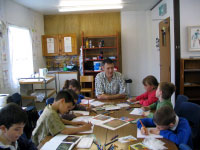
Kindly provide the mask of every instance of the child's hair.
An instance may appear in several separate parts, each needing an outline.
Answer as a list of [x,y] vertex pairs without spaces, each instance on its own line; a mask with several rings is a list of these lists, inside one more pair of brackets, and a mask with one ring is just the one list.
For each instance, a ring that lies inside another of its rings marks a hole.
[[109,64],[114,64],[113,60],[112,60],[108,58],[106,59],[104,59],[102,63],[103,67],[106,63]]
[[175,123],[176,119],[176,115],[173,109],[174,108],[172,108],[169,106],[164,106],[162,107],[156,111],[153,117],[153,121],[158,125],[165,126],[167,126],[171,123]]
[[73,106],[75,103],[74,102],[74,98],[73,97],[69,91],[70,90],[63,90],[59,91],[59,92],[56,97],[55,101],[59,101],[60,99],[64,98],[66,103],[72,102]]
[[154,76],[150,75],[146,77],[143,79],[143,85],[146,85],[147,84],[151,86],[154,86],[155,90],[158,86],[158,82],[156,78]]
[[77,88],[79,91],[81,88],[81,86],[79,82],[75,79],[70,79],[72,80],[66,80],[64,85],[63,88],[64,89],[68,89],[70,85],[73,87]]
[[169,82],[162,82],[159,84],[159,88],[161,92],[162,90],[162,98],[165,99],[169,99],[175,90],[176,88],[174,84]]
[[0,126],[3,125],[8,129],[13,125],[16,124],[24,123],[25,125],[28,119],[26,112],[19,106],[17,104],[13,103],[10,103],[8,104],[0,110]]
[[72,96],[74,100],[78,100],[78,95],[71,89],[68,90],[71,95]]

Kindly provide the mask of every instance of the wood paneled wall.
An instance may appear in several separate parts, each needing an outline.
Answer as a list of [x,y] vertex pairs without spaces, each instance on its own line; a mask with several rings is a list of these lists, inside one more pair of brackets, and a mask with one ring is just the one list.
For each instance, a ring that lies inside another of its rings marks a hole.
[[78,49],[80,48],[81,44],[81,33],[84,32],[84,35],[88,36],[89,35],[109,35],[116,34],[117,31],[121,36],[121,27],[120,12],[111,12],[109,13],[100,13],[80,14],[76,14],[56,15],[45,15],[44,18],[44,30],[46,35],[49,34],[65,34],[76,33],[77,37]]

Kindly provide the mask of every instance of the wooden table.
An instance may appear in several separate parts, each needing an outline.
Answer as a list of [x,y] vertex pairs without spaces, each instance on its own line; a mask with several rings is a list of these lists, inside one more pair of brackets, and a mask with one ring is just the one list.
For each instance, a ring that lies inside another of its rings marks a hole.
[[[113,131],[99,126],[95,126],[94,128],[94,132],[93,132],[98,140],[102,143],[100,144],[103,145],[106,143],[110,142],[110,139],[116,135],[120,135],[118,136],[121,137],[131,135],[137,138],[137,128],[136,124],[134,124],[130,123],[130,124],[124,126],[118,129]],[[131,118],[138,119],[136,118],[141,118],[141,116],[132,115],[129,113],[133,110],[126,110],[126,108],[122,108],[124,109],[114,111],[114,113],[109,116],[111,116],[115,118],[119,118],[125,116]],[[118,146],[117,150],[128,150],[128,146],[134,144],[138,143],[143,141],[144,140],[139,138],[135,141],[126,143],[122,143],[118,142],[118,141],[113,144],[116,144]],[[178,150],[177,146],[172,142],[168,140],[163,138],[164,139],[159,139],[162,140],[165,144],[166,142],[165,146],[169,149],[167,150]],[[119,103],[125,101],[123,100],[109,100],[110,105],[111,104],[114,104]],[[44,144],[44,143],[52,138],[53,137],[46,137],[44,141],[42,142],[40,146]],[[90,149],[91,150],[97,150],[97,146],[94,144],[93,143]],[[137,104],[135,105],[132,106],[138,107],[141,105]],[[97,111],[99,112],[97,113],[103,113],[101,112]],[[109,146],[105,147],[108,148]],[[92,115],[94,115],[93,112]],[[73,149],[76,150],[76,148]],[[107,102],[109,101],[104,101]],[[79,150],[81,150],[80,148]]]

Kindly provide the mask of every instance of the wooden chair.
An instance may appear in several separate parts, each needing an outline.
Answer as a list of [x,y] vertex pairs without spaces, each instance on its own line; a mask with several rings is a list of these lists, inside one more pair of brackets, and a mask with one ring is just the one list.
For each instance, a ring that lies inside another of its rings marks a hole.
[[[94,76],[80,76],[81,91],[79,92],[84,93],[90,93],[91,98],[95,97],[93,96],[94,90]],[[89,84],[86,83],[90,83],[90,86],[89,88],[88,86]]]

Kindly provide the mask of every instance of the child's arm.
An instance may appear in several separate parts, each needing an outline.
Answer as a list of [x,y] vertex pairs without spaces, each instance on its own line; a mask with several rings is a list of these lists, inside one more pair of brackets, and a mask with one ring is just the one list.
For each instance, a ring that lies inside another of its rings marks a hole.
[[68,120],[62,119],[62,122],[65,124],[76,126],[79,125],[84,125],[88,123],[80,121],[78,122],[73,122]]
[[91,130],[92,124],[90,123],[86,123],[86,124],[78,128],[66,128],[59,133],[64,134],[68,134],[66,135],[74,134],[85,131]]
[[179,123],[177,128],[177,132],[175,134],[173,131],[169,130],[162,130],[160,131],[160,135],[161,135],[165,138],[177,144],[177,145],[182,144],[187,144],[189,139],[191,135],[191,129],[187,120],[186,119],[182,119],[181,122],[179,119]]
[[145,100],[140,100],[140,104],[144,106],[148,106],[154,103],[158,100],[158,98],[154,96],[150,96]]
[[148,92],[146,92],[136,97],[137,102],[138,101],[143,100],[148,98]]
[[[145,119],[140,119],[144,125],[144,126],[149,127],[155,127],[155,125],[152,118],[143,118]],[[142,127],[142,125],[138,119],[137,124],[137,128],[141,129]]]

